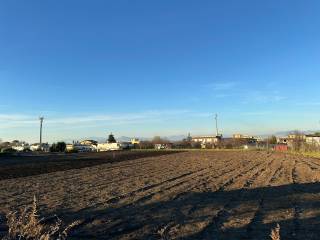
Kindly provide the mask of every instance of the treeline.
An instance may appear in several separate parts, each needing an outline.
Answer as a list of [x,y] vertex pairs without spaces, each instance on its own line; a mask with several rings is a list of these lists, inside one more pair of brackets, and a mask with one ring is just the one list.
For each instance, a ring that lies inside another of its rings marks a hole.
[[65,152],[66,150],[66,143],[64,142],[56,142],[58,143],[53,143],[50,147],[50,152]]
[[134,145],[134,148],[143,149],[151,149],[155,148],[155,145],[158,144],[162,144],[166,146],[168,148],[180,149],[197,148],[201,148],[201,144],[196,142],[192,142],[191,137],[187,137],[187,138],[180,141],[173,141],[173,142],[165,138],[161,138],[160,136],[155,136],[152,140],[148,140],[140,141],[140,143]]

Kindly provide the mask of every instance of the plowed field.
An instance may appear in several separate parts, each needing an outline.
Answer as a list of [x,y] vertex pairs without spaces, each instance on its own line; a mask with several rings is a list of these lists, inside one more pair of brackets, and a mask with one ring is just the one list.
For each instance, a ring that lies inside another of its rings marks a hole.
[[20,175],[0,180],[0,211],[3,215],[10,209],[17,209],[32,203],[33,194],[37,196],[40,204],[40,212],[47,216],[56,214],[67,223],[79,219],[85,222],[72,233],[72,239],[232,239],[269,239],[270,230],[279,222],[281,229],[281,239],[320,239],[320,160],[287,154],[260,152],[193,151],[159,156],[148,156],[131,160],[107,162],[85,166],[75,169],[60,169],[49,172],[40,172],[31,176]]

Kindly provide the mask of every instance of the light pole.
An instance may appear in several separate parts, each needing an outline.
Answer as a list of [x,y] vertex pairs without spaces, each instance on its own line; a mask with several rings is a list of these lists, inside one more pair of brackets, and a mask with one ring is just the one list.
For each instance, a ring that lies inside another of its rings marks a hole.
[[218,129],[218,116],[219,115],[215,114],[215,118],[216,128],[216,136],[220,135],[219,134]]
[[42,151],[42,129],[44,118],[45,117],[39,117],[40,123],[40,148]]

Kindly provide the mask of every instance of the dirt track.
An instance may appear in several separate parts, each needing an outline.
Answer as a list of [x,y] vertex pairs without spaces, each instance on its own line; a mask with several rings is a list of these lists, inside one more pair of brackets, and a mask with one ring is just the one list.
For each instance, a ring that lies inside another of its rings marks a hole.
[[167,239],[183,238],[188,239],[267,239],[271,228],[279,223],[281,227],[281,239],[319,239],[320,229],[320,160],[303,158],[299,156],[261,152],[186,152],[97,165],[84,168],[54,172],[33,176],[0,180],[0,212],[6,212],[11,208],[21,207],[31,203],[34,193],[38,196],[42,212],[47,215],[56,213],[67,222],[82,218],[85,222],[73,235],[74,239],[160,239],[159,229]]

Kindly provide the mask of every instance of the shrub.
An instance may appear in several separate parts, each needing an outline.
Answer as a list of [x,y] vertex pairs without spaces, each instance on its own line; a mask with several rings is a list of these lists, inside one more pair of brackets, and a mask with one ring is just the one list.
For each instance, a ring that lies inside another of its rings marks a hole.
[[66,143],[64,142],[59,142],[57,143],[53,143],[51,147],[50,148],[50,152],[64,152],[66,149]]
[[[21,213],[15,212],[11,212],[7,215],[7,219],[8,231],[6,235],[3,239],[4,240],[52,240],[56,239],[63,240],[67,238],[70,231],[81,223],[80,221],[76,221],[64,228],[62,228],[62,220],[55,216],[48,218],[40,218],[38,212],[37,201],[34,196],[32,207],[26,207]],[[50,220],[54,220],[54,222],[50,224]]]
[[270,236],[271,240],[280,240],[280,227],[278,223],[277,225],[273,230],[272,228]]
[[66,153],[76,153],[80,152],[76,149],[70,149],[72,150],[67,150]]
[[18,152],[16,150],[10,147],[11,148],[4,148],[0,151],[3,153],[13,153]]
[[197,142],[192,142],[191,147],[192,145],[192,148],[200,149],[201,147],[201,143]]
[[107,142],[110,143],[116,143],[116,139],[115,139],[113,134],[111,132],[110,135],[109,134]]

